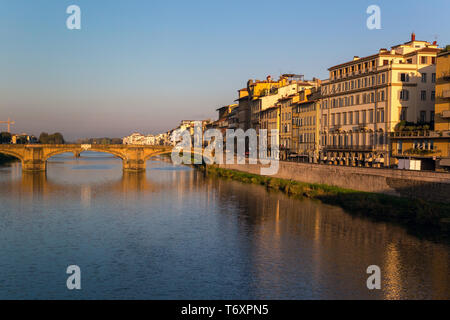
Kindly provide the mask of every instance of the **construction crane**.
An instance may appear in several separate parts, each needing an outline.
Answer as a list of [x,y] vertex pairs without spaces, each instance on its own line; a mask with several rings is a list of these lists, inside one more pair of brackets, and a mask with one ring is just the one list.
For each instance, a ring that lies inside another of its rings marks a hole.
[[8,125],[8,130],[7,130],[10,134],[11,132],[11,125],[16,123],[14,122],[16,121],[11,121],[9,117],[8,120],[9,121],[0,121],[0,123],[7,123]]

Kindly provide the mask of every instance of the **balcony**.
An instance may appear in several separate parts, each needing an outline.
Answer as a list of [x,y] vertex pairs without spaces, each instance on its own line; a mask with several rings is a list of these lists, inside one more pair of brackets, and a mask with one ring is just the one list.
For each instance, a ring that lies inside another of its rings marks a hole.
[[389,133],[389,137],[393,139],[428,139],[433,138],[431,139],[442,138],[449,138],[450,136],[450,131],[422,131],[418,130],[420,131],[397,131]]
[[410,148],[412,149],[404,150],[393,150],[391,154],[395,157],[408,157],[423,158],[438,157],[442,155],[442,151],[437,149],[418,149]]
[[406,131],[397,131],[389,133],[389,136],[392,138],[429,138],[434,136],[434,132],[430,131],[408,131],[404,130]]
[[345,152],[343,151],[350,152],[371,152],[375,150],[376,149],[374,146],[370,145],[360,145],[354,146],[356,145],[350,146],[349,145],[345,146],[328,145],[323,147],[324,152],[325,151],[338,151]]
[[335,132],[340,130],[341,129],[341,125],[332,125],[331,127],[330,125],[329,131],[331,132]]

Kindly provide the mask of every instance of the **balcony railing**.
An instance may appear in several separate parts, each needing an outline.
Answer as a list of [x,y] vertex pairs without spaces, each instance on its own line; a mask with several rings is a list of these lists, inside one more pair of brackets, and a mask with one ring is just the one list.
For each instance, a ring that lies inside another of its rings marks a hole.
[[323,147],[324,152],[325,151],[339,151],[358,152],[364,151],[369,152],[371,152],[375,150],[386,150],[381,146],[379,146],[383,148],[378,148],[372,145],[358,145],[348,146],[350,145],[345,146],[339,145],[341,146],[333,145],[328,145]]

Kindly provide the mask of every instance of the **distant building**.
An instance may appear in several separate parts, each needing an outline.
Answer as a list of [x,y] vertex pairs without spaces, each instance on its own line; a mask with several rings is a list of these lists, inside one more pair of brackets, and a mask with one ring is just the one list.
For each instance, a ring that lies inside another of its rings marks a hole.
[[293,105],[293,138],[291,150],[299,158],[308,162],[318,162],[320,137],[319,133],[320,129],[320,88],[317,88],[301,90],[298,102]]
[[27,133],[23,133],[21,134],[15,134],[11,135],[11,143],[14,144],[33,144],[38,142],[38,140],[35,136],[26,134]]
[[156,145],[157,139],[158,138],[153,135],[143,135],[139,133],[134,133],[129,136],[123,138],[123,144],[130,145]]

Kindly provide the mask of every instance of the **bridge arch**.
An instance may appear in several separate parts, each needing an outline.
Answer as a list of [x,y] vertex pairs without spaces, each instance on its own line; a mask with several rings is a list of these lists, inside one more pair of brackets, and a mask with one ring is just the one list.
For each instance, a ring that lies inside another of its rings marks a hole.
[[23,155],[20,154],[13,151],[7,150],[0,150],[0,154],[2,154],[12,156],[16,158],[22,162],[23,162],[24,158],[23,159]]
[[[158,152],[148,155],[144,158],[144,161],[146,161],[153,157],[161,155],[166,155],[166,154],[170,155],[172,152],[172,150],[164,150],[166,151],[162,151]],[[185,152],[187,153],[194,154],[201,155],[202,161],[203,162],[204,155],[202,151],[201,153],[189,151],[186,150]],[[208,157],[206,157],[210,160],[214,160],[214,158]],[[183,152],[182,150],[181,152]]]
[[90,152],[88,151],[109,154],[113,155],[123,160],[127,157],[126,156],[118,152],[116,152],[112,150],[99,149],[93,148],[87,150],[83,149],[75,148],[77,149],[73,149],[59,150],[47,153],[44,157],[44,161],[46,161],[52,157],[57,155],[60,154],[69,153],[73,153],[74,155],[75,156],[84,152]]

